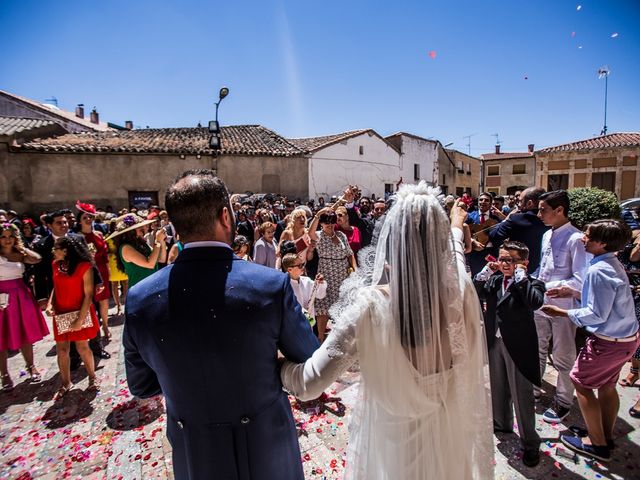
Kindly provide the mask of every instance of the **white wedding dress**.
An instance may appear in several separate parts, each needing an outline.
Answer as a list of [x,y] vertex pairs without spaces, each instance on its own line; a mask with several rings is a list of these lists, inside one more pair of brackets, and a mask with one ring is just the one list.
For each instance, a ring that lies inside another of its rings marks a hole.
[[[351,276],[341,290],[341,302],[332,312],[337,324],[322,346],[304,364],[284,363],[281,374],[284,387],[302,400],[315,399],[357,359],[361,370],[359,393],[352,413],[345,479],[370,480],[451,479],[493,479],[493,446],[486,350],[480,305],[471,280],[466,273],[462,230],[452,231],[432,189],[422,184],[402,187],[382,229],[376,253],[368,252],[372,270]],[[368,264],[360,255],[360,264]]]

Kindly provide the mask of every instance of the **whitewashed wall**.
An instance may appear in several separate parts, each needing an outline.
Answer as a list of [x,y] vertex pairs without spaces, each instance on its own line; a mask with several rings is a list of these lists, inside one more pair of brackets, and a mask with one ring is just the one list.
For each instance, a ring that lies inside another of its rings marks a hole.
[[[403,179],[403,183],[417,183],[421,179],[433,184],[438,184],[438,173],[437,169],[438,163],[437,142],[428,141],[416,138],[406,135],[402,135],[402,154],[400,158],[400,169]],[[414,177],[414,164],[419,164],[419,180],[415,180]]]
[[[393,184],[394,188],[400,177],[399,164],[399,153],[380,137],[366,133],[346,140],[319,150],[312,155],[309,162],[309,197],[316,199],[321,195],[327,199],[334,195],[339,196],[348,184],[356,184],[362,189],[363,195],[369,196],[373,193],[378,197],[384,196],[384,183]],[[363,149],[363,154],[359,154],[361,145]]]

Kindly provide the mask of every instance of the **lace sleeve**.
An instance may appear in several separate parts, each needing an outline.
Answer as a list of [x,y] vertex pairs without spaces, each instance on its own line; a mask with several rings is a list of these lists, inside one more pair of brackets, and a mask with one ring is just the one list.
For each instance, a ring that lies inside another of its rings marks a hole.
[[304,363],[293,363],[285,360],[281,370],[281,378],[284,388],[301,400],[305,401],[317,398],[328,387],[348,368],[357,360],[357,342],[356,333],[359,322],[368,320],[367,316],[372,305],[371,300],[374,293],[372,287],[365,287],[349,295],[345,295],[351,300],[348,305],[339,309],[333,309],[332,313],[336,320],[336,325],[320,348]]

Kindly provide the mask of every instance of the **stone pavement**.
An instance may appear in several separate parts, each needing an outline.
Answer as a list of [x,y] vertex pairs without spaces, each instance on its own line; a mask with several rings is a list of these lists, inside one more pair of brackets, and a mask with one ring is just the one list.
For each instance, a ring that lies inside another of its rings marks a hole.
[[[82,366],[73,376],[75,387],[60,403],[53,405],[52,398],[59,385],[59,378],[52,335],[35,345],[36,363],[43,373],[43,381],[36,385],[27,381],[22,358],[18,353],[8,361],[16,387],[12,393],[0,393],[0,479],[36,479],[43,480],[66,478],[133,480],[137,479],[172,478],[170,446],[165,436],[165,412],[161,398],[142,401],[134,399],[127,389],[120,340],[123,317],[111,316],[113,339],[106,347],[113,357],[99,363],[98,372],[103,390],[97,394],[85,392],[87,380]],[[532,469],[522,466],[517,435],[512,434],[495,437],[496,479],[580,479],[625,479],[640,478],[640,421],[630,417],[627,412],[639,393],[638,388],[618,388],[621,395],[621,407],[616,429],[616,448],[613,459],[609,464],[570,459],[558,454],[558,437],[570,424],[584,425],[576,405],[564,425],[553,427],[542,422],[540,415],[551,402],[551,393],[545,393],[538,409],[538,428],[544,440],[542,461],[538,467]],[[318,480],[343,478],[350,408],[354,404],[358,377],[357,371],[350,371],[333,384],[323,401],[300,404],[291,398],[298,429],[306,479]],[[554,370],[550,368],[544,380],[554,384]],[[545,392],[552,392],[552,387],[547,383]]]

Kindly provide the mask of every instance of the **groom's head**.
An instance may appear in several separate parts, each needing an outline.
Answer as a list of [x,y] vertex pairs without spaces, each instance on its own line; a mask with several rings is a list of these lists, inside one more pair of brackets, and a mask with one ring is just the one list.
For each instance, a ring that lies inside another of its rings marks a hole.
[[235,235],[235,220],[227,189],[223,181],[210,170],[201,169],[186,171],[177,177],[168,188],[165,197],[165,207],[177,232],[184,243],[199,241],[215,240],[231,244]]

